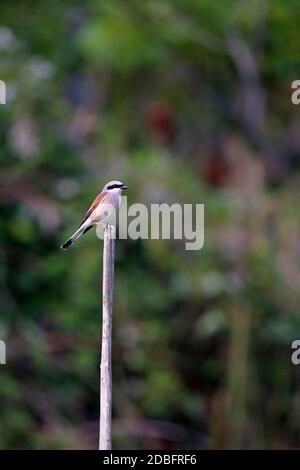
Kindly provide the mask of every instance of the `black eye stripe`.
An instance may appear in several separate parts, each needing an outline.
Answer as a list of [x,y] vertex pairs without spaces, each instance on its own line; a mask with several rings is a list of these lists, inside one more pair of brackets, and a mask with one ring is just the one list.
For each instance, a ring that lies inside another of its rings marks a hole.
[[118,188],[120,188],[124,185],[122,184],[114,184],[107,187],[108,190]]

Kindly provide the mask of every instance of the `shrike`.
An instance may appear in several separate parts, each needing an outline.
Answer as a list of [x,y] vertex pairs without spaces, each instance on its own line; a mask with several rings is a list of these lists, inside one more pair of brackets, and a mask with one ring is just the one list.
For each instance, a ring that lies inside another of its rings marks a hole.
[[61,247],[64,250],[74,243],[80,236],[84,234],[95,225],[96,225],[109,217],[114,211],[116,212],[120,205],[121,201],[121,191],[129,188],[120,181],[109,181],[104,187],[101,193],[99,193],[88,210],[79,228]]

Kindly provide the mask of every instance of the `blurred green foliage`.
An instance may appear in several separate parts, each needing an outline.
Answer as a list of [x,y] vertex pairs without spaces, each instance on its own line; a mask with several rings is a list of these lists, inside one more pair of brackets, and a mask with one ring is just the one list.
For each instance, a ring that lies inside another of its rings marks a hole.
[[118,178],[129,184],[129,202],[188,202],[205,204],[205,245],[203,250],[189,253],[179,241],[121,240],[117,242],[113,353],[114,421],[114,447],[121,448],[291,448],[300,446],[299,371],[290,361],[291,341],[300,336],[299,297],[299,110],[290,103],[291,81],[300,77],[298,0],[247,1],[173,0],[139,0],[33,1],[3,2],[0,7],[0,78],[8,83],[8,104],[0,108],[1,179],[0,188],[1,217],[0,222],[0,338],[7,342],[7,365],[0,367],[0,448],[97,448],[101,309],[101,244],[91,231],[66,253],[58,250],[61,243],[77,225],[91,201],[107,180]]

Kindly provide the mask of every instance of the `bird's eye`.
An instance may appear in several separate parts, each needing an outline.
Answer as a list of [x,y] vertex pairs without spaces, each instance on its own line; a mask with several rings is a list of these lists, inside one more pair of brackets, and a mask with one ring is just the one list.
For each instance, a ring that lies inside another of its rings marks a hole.
[[123,186],[123,184],[121,183],[119,184],[114,184],[107,187],[108,191],[109,190],[117,188],[122,188]]

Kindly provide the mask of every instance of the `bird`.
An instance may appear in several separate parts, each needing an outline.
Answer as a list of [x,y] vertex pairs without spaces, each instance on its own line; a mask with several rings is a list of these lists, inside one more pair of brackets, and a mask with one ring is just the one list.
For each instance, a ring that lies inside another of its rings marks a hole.
[[66,242],[61,245],[61,249],[65,250],[71,246],[75,241],[94,226],[100,223],[120,207],[122,190],[128,189],[128,186],[117,180],[114,180],[107,183],[96,197],[87,211],[81,224],[72,236],[66,240]]

